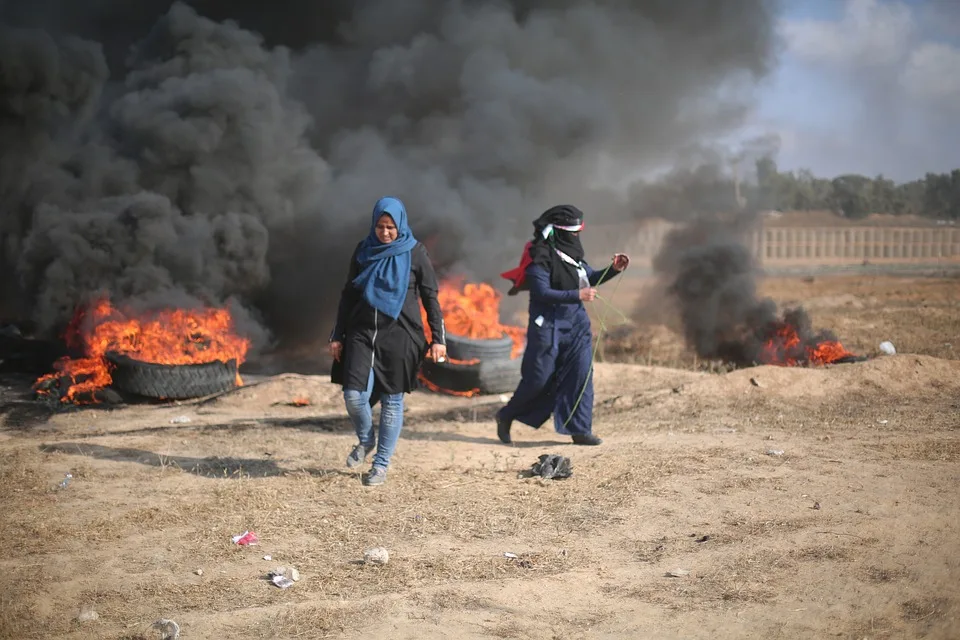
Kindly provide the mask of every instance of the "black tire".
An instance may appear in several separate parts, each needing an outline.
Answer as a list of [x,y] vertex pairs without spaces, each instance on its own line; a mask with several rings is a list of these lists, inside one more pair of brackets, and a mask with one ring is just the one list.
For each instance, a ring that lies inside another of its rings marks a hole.
[[513,347],[513,340],[509,335],[503,334],[500,338],[492,339],[475,339],[452,335],[448,333],[446,337],[446,344],[448,357],[455,360],[466,361],[477,359],[482,361],[510,359]]
[[478,386],[483,394],[496,394],[514,392],[521,379],[521,358],[511,360],[481,361],[478,371]]
[[456,392],[468,392],[478,388],[481,394],[492,394],[512,392],[520,381],[521,358],[513,359],[485,361],[470,364],[438,363],[428,360],[423,363],[422,372],[427,380],[443,389]]
[[141,396],[159,399],[184,399],[206,396],[230,390],[236,387],[237,365],[235,360],[183,365],[168,365],[143,362],[117,353],[107,353],[106,358],[112,365],[113,387],[120,391]]

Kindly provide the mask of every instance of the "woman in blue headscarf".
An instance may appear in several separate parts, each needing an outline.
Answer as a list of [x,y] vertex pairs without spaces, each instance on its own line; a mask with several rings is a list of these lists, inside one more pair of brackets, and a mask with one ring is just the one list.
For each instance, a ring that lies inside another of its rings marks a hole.
[[[442,362],[446,354],[444,325],[438,297],[438,282],[426,249],[414,236],[408,224],[406,208],[398,198],[386,197],[378,201],[373,210],[370,234],[357,246],[351,259],[348,276],[340,300],[336,325],[330,337],[330,352],[334,359],[331,380],[342,386],[347,411],[355,427],[359,441],[347,458],[347,466],[353,468],[362,464],[368,454],[376,449],[370,472],[362,479],[365,485],[378,485],[383,483],[402,428],[404,393],[416,390],[419,369],[428,351],[419,305],[422,300],[431,330],[432,343],[429,347],[429,357]],[[372,407],[378,400],[381,404],[379,439],[373,431]]]

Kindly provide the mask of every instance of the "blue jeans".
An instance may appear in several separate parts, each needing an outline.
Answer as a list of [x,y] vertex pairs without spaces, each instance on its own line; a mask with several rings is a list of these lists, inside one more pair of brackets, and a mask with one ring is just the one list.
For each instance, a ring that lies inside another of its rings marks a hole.
[[[362,391],[348,389],[344,389],[343,393],[347,412],[353,424],[360,443],[368,449],[376,444],[377,450],[373,460],[373,466],[386,469],[394,452],[403,424],[404,393],[392,394],[374,394],[374,373],[371,367],[366,390]],[[379,439],[375,435],[373,427],[372,406],[379,399],[381,407],[379,430]]]

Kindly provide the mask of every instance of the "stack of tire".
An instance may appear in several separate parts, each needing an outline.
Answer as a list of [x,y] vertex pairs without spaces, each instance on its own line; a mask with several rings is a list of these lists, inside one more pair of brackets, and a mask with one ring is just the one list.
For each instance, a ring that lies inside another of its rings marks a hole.
[[514,341],[507,333],[496,339],[474,339],[452,335],[448,333],[446,337],[447,347],[447,360],[441,363],[430,360],[424,361],[422,372],[425,378],[433,384],[445,390],[464,394],[478,389],[480,394],[495,394],[513,392],[520,380],[521,357],[512,357]]

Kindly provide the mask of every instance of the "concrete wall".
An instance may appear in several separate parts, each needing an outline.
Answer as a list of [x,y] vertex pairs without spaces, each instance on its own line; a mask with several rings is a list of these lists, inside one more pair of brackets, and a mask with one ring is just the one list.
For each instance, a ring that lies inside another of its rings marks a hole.
[[[760,263],[767,266],[863,264],[894,264],[960,262],[960,228],[953,226],[929,226],[921,227],[840,225],[824,226],[781,226],[769,224],[747,235],[747,243]],[[627,251],[638,266],[649,267],[672,224],[657,220],[648,222],[633,230],[595,227],[589,230],[588,252],[599,250],[606,251],[616,248]]]

